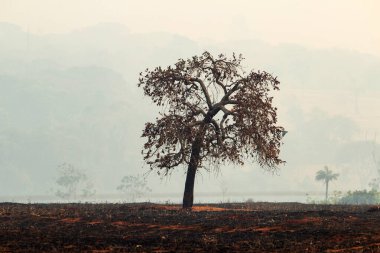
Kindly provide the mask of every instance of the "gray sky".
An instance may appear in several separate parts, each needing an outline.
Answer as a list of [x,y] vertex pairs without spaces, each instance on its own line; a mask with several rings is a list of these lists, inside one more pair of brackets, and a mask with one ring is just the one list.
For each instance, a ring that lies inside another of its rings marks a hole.
[[[232,197],[232,192],[285,191],[305,192],[322,190],[323,186],[314,180],[315,172],[327,165],[342,176],[330,186],[332,190],[353,190],[368,187],[368,181],[378,173],[371,154],[380,150],[374,143],[380,132],[380,75],[380,30],[377,25],[380,21],[380,0],[329,0],[309,1],[305,0],[227,1],[183,1],[61,0],[0,0],[0,157],[0,181],[0,195],[41,195],[52,194],[57,166],[65,162],[88,171],[94,181],[98,193],[114,193],[120,178],[125,175],[145,172],[140,152],[143,141],[140,137],[144,123],[155,118],[156,109],[136,86],[138,73],[148,67],[172,65],[179,57],[187,58],[206,49],[218,53],[242,52],[246,59],[244,67],[265,70],[278,76],[281,83],[281,91],[275,94],[275,102],[279,109],[279,122],[289,131],[281,155],[288,163],[273,177],[253,164],[224,168],[218,178],[208,173],[198,174],[195,193],[220,192],[221,183],[227,184]],[[184,181],[184,170],[178,169],[168,181],[161,181],[153,172],[149,177],[149,184],[155,193],[172,193],[172,201],[180,202]],[[305,200],[305,196],[297,196],[297,201]]]
[[274,44],[287,42],[316,47],[333,47],[356,50],[380,56],[380,30],[378,26],[380,22],[380,2],[376,0],[271,0],[239,0],[235,1],[223,0],[215,1],[211,0],[207,1],[198,0],[192,1],[164,0],[159,1],[149,0],[64,0],[0,0],[0,22],[8,22],[17,24],[34,33],[57,33],[66,32],[102,22],[114,22],[124,24],[133,32],[151,32],[162,31],[180,34],[195,40],[212,41],[222,41],[236,38],[241,39],[257,38]]

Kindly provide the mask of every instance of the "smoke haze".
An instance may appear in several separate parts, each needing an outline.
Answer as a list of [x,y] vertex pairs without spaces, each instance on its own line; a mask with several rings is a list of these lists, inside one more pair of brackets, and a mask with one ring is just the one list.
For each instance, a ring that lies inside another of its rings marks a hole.
[[[340,174],[339,179],[331,183],[331,192],[335,190],[345,191],[368,188],[369,182],[376,177],[380,152],[377,134],[380,129],[380,101],[380,57],[368,51],[331,47],[315,47],[306,43],[272,43],[255,36],[246,39],[239,35],[232,38],[220,38],[214,41],[174,32],[150,31],[137,32],[120,23],[104,23],[100,22],[59,33],[48,32],[44,33],[33,32],[13,23],[1,22],[0,30],[0,201],[33,199],[38,201],[40,196],[51,196],[50,200],[55,201],[57,169],[60,164],[68,163],[85,172],[93,184],[98,196],[118,193],[116,189],[122,177],[128,175],[145,174],[149,168],[143,164],[141,150],[144,140],[140,138],[145,122],[154,120],[158,110],[137,86],[138,73],[150,67],[172,65],[180,58],[187,58],[207,50],[213,53],[242,53],[245,59],[243,63],[246,70],[255,69],[264,70],[277,76],[281,83],[279,92],[273,93],[279,112],[279,122],[288,132],[284,139],[281,158],[288,162],[273,175],[264,171],[255,164],[241,166],[221,165],[220,172],[210,174],[203,170],[196,178],[195,201],[222,201],[222,184],[228,189],[225,197],[231,201],[238,200],[305,201],[307,193],[323,192],[323,185],[315,180],[315,173],[326,165],[334,171]],[[181,202],[186,170],[179,168],[168,178],[161,179],[154,171],[147,175],[148,186],[153,190],[141,200]],[[236,23],[244,28],[244,20],[235,19]],[[248,31],[250,26],[245,24]]]

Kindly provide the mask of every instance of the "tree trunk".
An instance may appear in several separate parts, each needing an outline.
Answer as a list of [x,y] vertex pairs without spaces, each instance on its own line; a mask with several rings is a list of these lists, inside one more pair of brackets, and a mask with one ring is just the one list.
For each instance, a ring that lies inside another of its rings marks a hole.
[[326,181],[326,190],[325,197],[325,201],[327,204],[328,196],[328,181]]
[[203,121],[203,125],[201,126],[197,135],[193,143],[192,144],[192,148],[191,155],[186,178],[184,194],[183,199],[183,208],[192,208],[193,204],[193,198],[195,178],[196,172],[199,164],[200,158],[200,153],[206,129],[207,124],[209,124],[214,116],[219,112],[220,108],[209,110]]
[[190,160],[188,167],[185,185],[183,200],[183,208],[191,208],[193,205],[193,199],[194,187],[196,171],[199,163],[201,145],[203,137],[203,134],[202,137],[197,137],[195,141],[193,142],[192,146],[192,150]]

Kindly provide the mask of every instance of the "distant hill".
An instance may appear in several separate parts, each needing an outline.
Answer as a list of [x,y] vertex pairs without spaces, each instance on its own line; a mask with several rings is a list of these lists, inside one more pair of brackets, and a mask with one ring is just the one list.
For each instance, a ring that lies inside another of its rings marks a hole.
[[[140,135],[145,121],[154,120],[156,109],[137,87],[138,73],[149,67],[170,65],[180,58],[190,57],[207,49],[216,53],[244,53],[246,67],[265,70],[278,76],[282,84],[278,99],[281,124],[290,128],[284,149],[284,159],[289,161],[288,167],[284,168],[281,181],[285,184],[301,166],[326,162],[339,164],[348,163],[341,152],[348,149],[352,152],[356,133],[364,125],[349,115],[333,116],[351,107],[354,100],[344,97],[346,93],[364,97],[380,92],[380,59],[356,52],[333,49],[312,49],[290,44],[274,46],[261,41],[233,41],[217,44],[201,44],[179,35],[164,33],[139,34],[130,32],[127,27],[116,24],[101,24],[67,33],[38,35],[29,33],[12,24],[0,23],[0,171],[6,177],[0,177],[1,194],[43,194],[53,185],[57,166],[65,161],[92,173],[99,192],[112,192],[123,175],[143,172],[140,152],[142,141]],[[165,187],[153,180],[153,188],[165,190],[170,188],[182,191],[182,183],[176,181]],[[325,110],[320,118],[313,116],[306,108],[314,108]],[[297,179],[293,179],[295,186],[304,184],[305,175],[300,172]],[[231,173],[226,170],[226,176],[239,178],[239,173]],[[266,185],[262,177],[255,187],[260,188]],[[345,133],[334,131],[331,126],[340,129],[348,129]],[[245,175],[241,182],[249,183],[250,179]],[[331,91],[338,95],[326,100]],[[218,187],[214,180],[213,188]],[[376,102],[374,110],[380,105]],[[331,150],[337,150],[336,156]],[[313,100],[309,99],[311,93]]]

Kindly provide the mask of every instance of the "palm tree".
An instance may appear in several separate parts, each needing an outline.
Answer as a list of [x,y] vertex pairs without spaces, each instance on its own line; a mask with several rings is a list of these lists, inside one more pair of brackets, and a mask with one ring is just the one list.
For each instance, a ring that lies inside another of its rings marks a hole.
[[338,173],[334,173],[326,166],[325,165],[324,170],[319,170],[316,174],[315,180],[316,179],[318,181],[324,181],[324,182],[326,186],[325,200],[327,204],[328,194],[328,185],[330,181],[335,180],[337,179],[339,175]]

